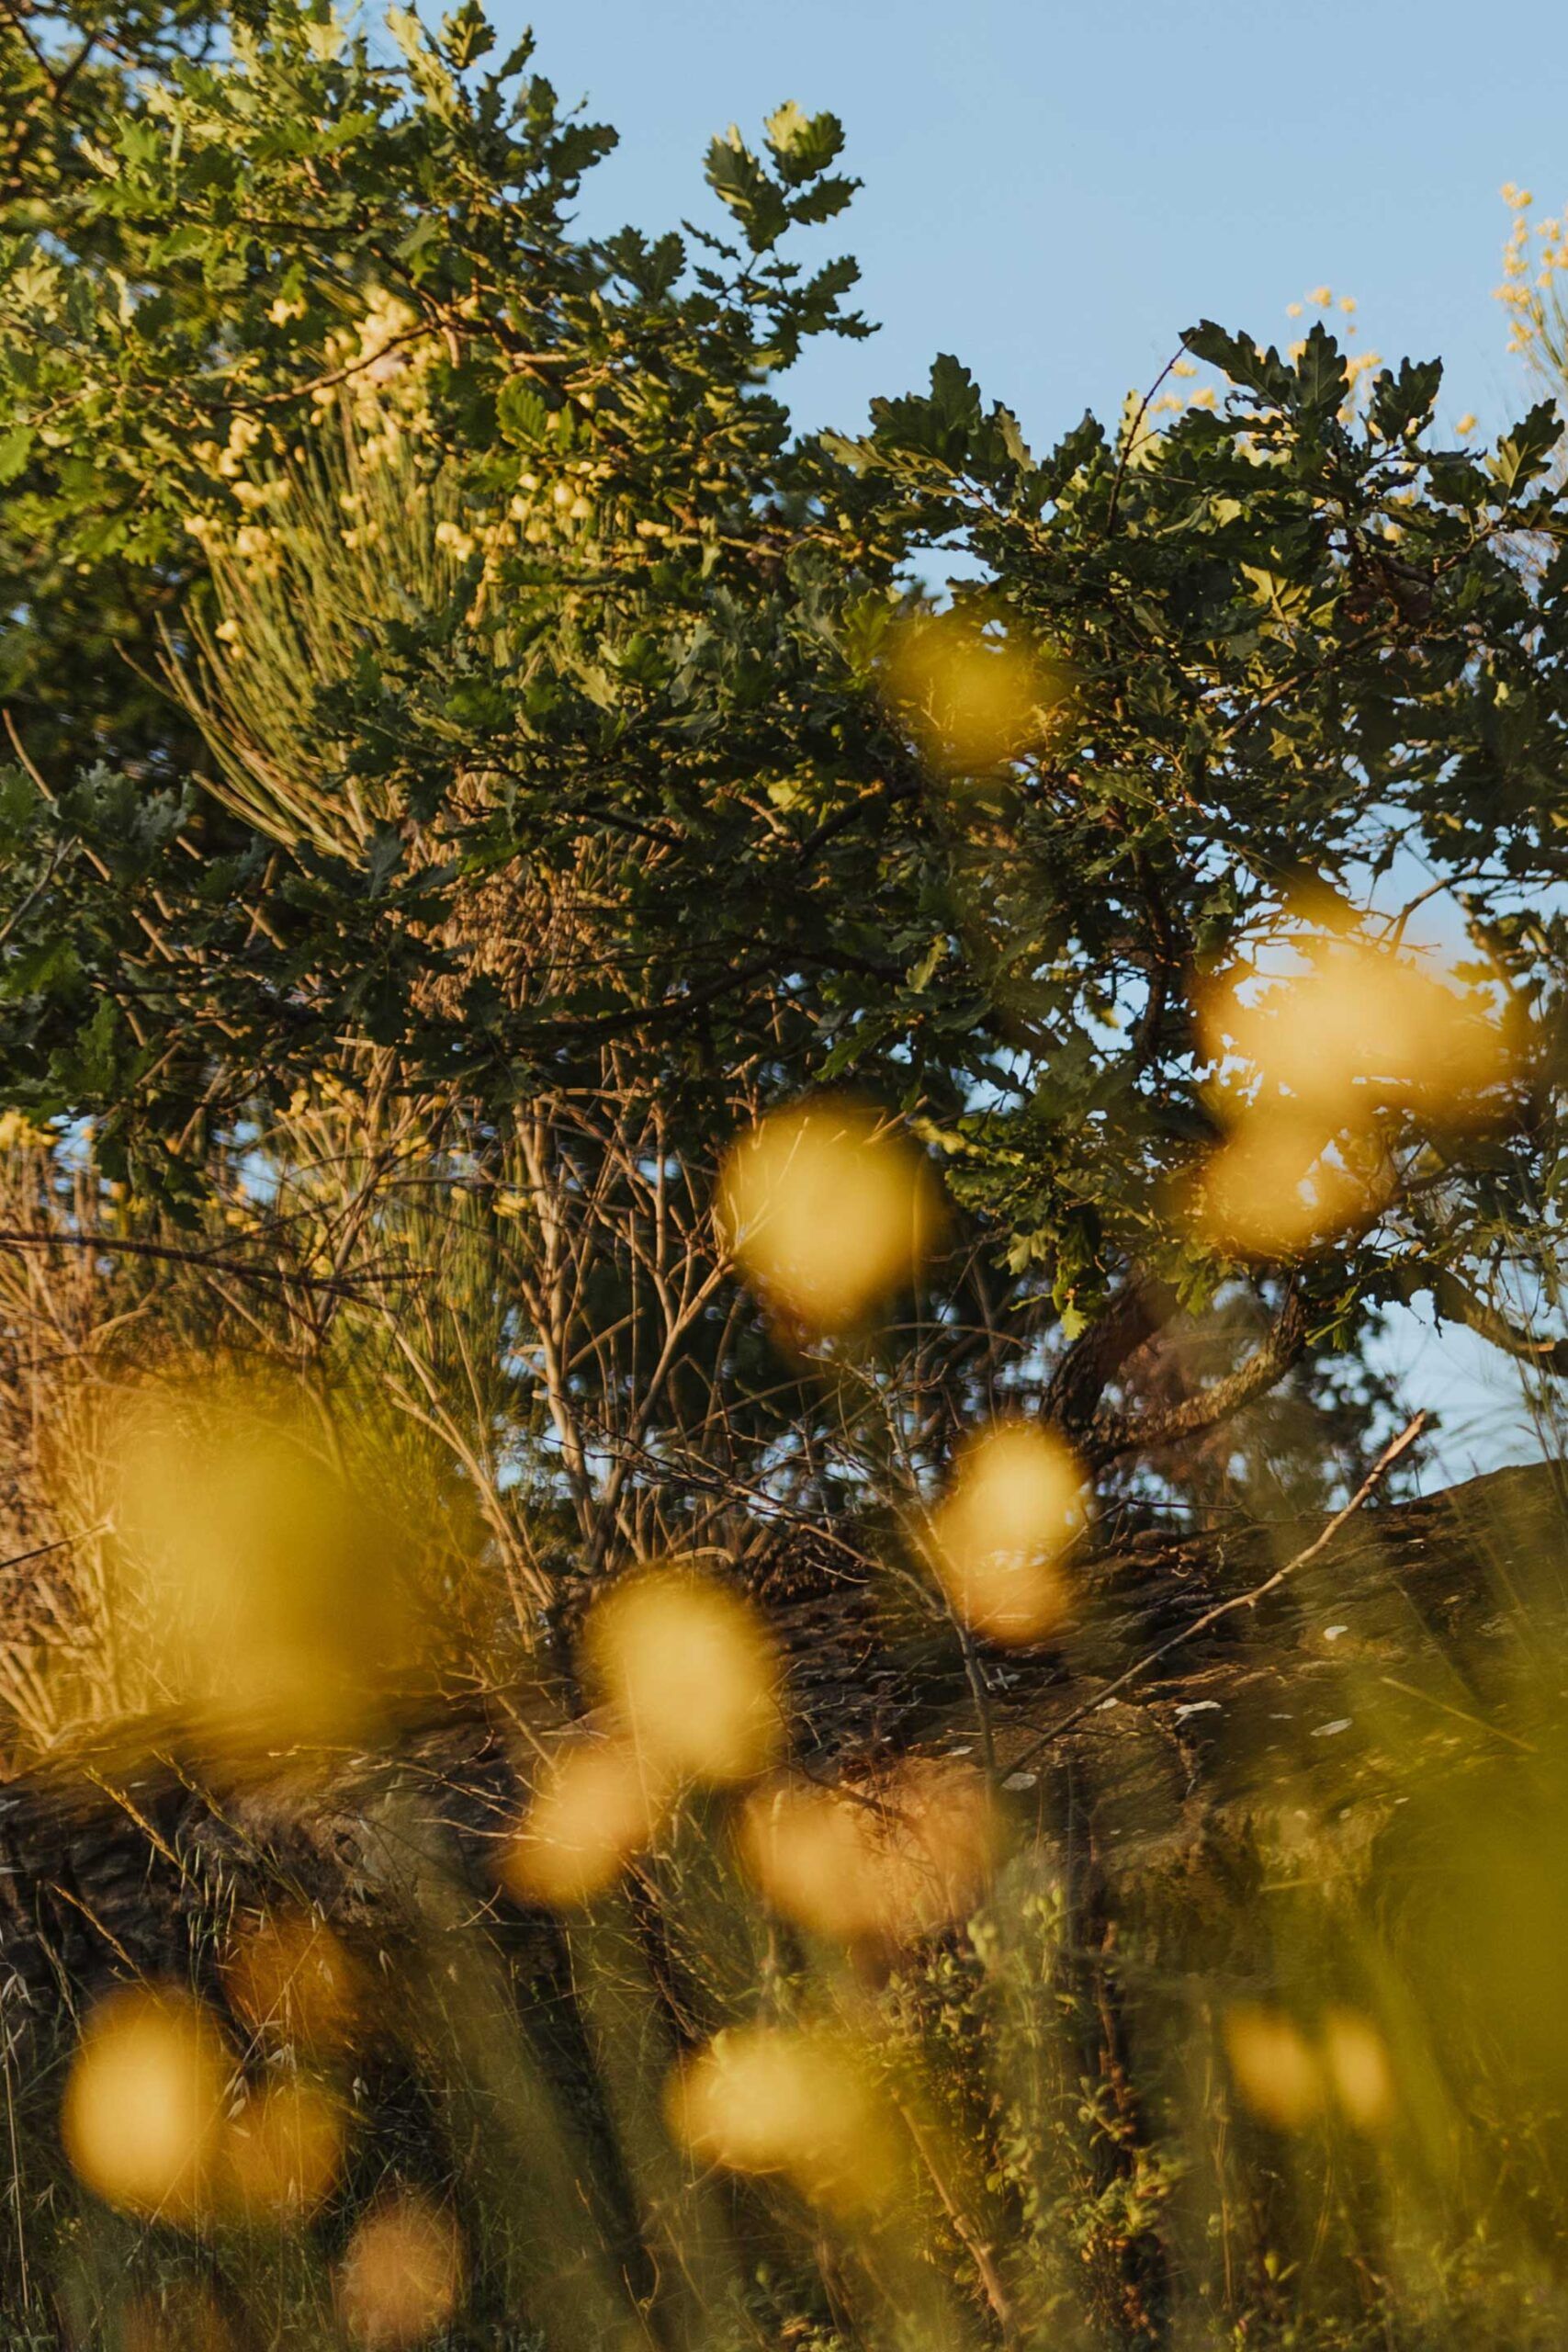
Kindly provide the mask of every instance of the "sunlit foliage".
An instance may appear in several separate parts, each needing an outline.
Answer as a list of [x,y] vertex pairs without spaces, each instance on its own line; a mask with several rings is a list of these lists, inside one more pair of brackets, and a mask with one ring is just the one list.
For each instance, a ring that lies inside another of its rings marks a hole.
[[[0,774],[0,1379],[7,1544],[0,1735],[51,1824],[0,1880],[8,2150],[5,2321],[113,2346],[865,2347],[1551,2345],[1566,2328],[1561,1517],[1457,1512],[1414,1595],[1381,1556],[1301,1533],[1363,1485],[1394,1400],[1369,1350],[1383,1310],[1414,1301],[1556,1375],[1568,734],[1558,414],[1543,402],[1488,449],[1437,424],[1439,369],[1356,348],[1354,303],[1322,286],[1285,353],[1203,322],[1152,389],[1040,455],[952,356],[853,436],[794,437],[773,381],[813,334],[861,335],[852,262],[795,256],[851,199],[837,119],[790,106],[709,149],[707,228],[585,236],[579,185],[611,145],[470,7],[360,28],[321,6],[68,5],[4,13],[3,680],[13,763]],[[1517,337],[1553,365],[1558,230],[1509,249]],[[839,1716],[813,1702],[813,1647],[856,1663]],[[1169,1658],[1205,1634],[1193,1697]]]

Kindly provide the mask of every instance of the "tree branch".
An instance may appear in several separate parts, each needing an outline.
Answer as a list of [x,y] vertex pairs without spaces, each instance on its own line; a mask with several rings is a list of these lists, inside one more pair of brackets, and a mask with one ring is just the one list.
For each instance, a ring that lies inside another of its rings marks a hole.
[[1306,1306],[1298,1284],[1291,1283],[1278,1317],[1260,1345],[1232,1374],[1163,1412],[1133,1415],[1099,1414],[1089,1423],[1078,1448],[1089,1467],[1099,1468],[1130,1452],[1155,1450],[1204,1432],[1226,1420],[1276,1385],[1303,1354],[1307,1336]]
[[[0,1248],[20,1254],[31,1250],[73,1249],[111,1252],[174,1263],[288,1289],[300,1289],[324,1295],[355,1298],[363,1296],[363,1283],[266,1267],[254,1262],[137,1238],[68,1232],[40,1233],[0,1228]],[[401,1273],[366,1277],[378,1282],[410,1279],[415,1269]]]
[[1568,1378],[1568,1339],[1537,1339],[1517,1329],[1505,1316],[1469,1288],[1457,1275],[1445,1269],[1434,1269],[1427,1281],[1439,1319],[1461,1323],[1509,1356],[1530,1364],[1556,1378]]
[[1105,1390],[1123,1366],[1169,1317],[1176,1306],[1175,1295],[1162,1283],[1135,1273],[1102,1316],[1071,1342],[1053,1372],[1043,1400],[1044,1418],[1074,1441],[1091,1429]]

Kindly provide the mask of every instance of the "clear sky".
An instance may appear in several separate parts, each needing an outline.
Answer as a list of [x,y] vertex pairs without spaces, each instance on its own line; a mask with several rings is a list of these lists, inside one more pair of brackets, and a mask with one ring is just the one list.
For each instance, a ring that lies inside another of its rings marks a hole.
[[847,219],[819,234],[823,250],[853,249],[863,264],[863,306],[884,330],[868,346],[837,345],[805,360],[790,388],[799,421],[856,426],[871,393],[910,389],[940,348],[955,351],[1043,444],[1091,406],[1103,414],[1159,371],[1183,327],[1205,313],[1266,338],[1293,334],[1284,305],[1322,283],[1358,299],[1359,341],[1390,356],[1443,355],[1450,362],[1448,413],[1506,423],[1524,399],[1493,291],[1507,222],[1499,184],[1529,186],[1545,212],[1568,202],[1568,25],[1560,0],[1514,0],[1504,9],[1415,0],[492,0],[507,35],[533,21],[544,73],[622,132],[622,149],[584,188],[583,218],[596,228],[629,219],[649,229],[714,216],[700,170],[707,138],[734,120],[749,132],[784,98],[839,112],[848,129],[848,164],[866,184]]
[[[701,181],[705,143],[732,121],[755,139],[761,118],[784,99],[839,113],[849,135],[846,165],[866,183],[849,215],[817,235],[818,255],[851,249],[863,266],[860,304],[882,327],[871,343],[822,345],[786,383],[798,423],[859,428],[870,395],[911,389],[941,349],[954,351],[1043,447],[1090,407],[1112,419],[1127,389],[1146,387],[1199,316],[1284,342],[1296,334],[1284,307],[1322,284],[1357,300],[1355,348],[1447,360],[1445,422],[1472,411],[1488,430],[1506,424],[1532,398],[1494,296],[1509,216],[1498,192],[1505,180],[1533,189],[1538,214],[1568,205],[1568,19],[1560,0],[1518,0],[1494,9],[1439,0],[492,0],[503,35],[535,25],[540,71],[621,132],[620,150],[585,186],[581,219],[597,231],[632,220],[646,231],[723,218]],[[1435,1342],[1404,1316],[1388,1335],[1415,1399],[1446,1408],[1446,1476],[1534,1451],[1511,1368],[1462,1333]]]

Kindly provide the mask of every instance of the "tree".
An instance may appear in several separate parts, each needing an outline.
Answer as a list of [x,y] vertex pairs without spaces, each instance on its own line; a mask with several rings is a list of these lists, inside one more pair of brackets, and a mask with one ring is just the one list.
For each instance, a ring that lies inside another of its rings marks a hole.
[[[1437,367],[1408,364],[1359,388],[1321,329],[1295,364],[1208,324],[1184,338],[1224,395],[1156,434],[1148,401],[1036,458],[955,360],[939,359],[928,394],[879,403],[868,436],[794,441],[772,382],[813,334],[862,334],[849,261],[801,274],[788,239],[849,202],[835,119],[781,107],[755,151],[732,131],[706,164],[729,231],[581,239],[568,208],[610,134],[562,114],[525,45],[495,69],[476,7],[431,32],[394,11],[395,60],[316,8],[219,17],[17,13],[4,30],[14,110],[6,270],[17,332],[0,368],[11,769],[4,786],[6,1099],[57,1146],[30,1167],[26,1246],[182,1270],[227,1343],[279,1347],[412,1415],[481,1510],[525,1616],[573,1572],[679,1544],[744,1554],[764,1527],[885,1545],[945,1468],[964,1427],[1005,1406],[1061,1427],[1110,1493],[1214,1491],[1292,1430],[1320,1483],[1384,1407],[1355,1344],[1387,1302],[1421,1296],[1550,1371],[1562,1352],[1534,1318],[1555,1302],[1553,1035],[1561,962],[1563,504],[1545,477],[1558,427],[1544,403],[1483,460],[1434,441]],[[715,1162],[759,1112],[821,1087],[847,1087],[897,1114],[943,1170],[955,1217],[910,1306],[870,1345],[780,1336],[734,1279],[709,1217]],[[1303,1085],[1300,1029],[1369,990],[1366,1018]],[[1464,943],[1444,980],[1404,950],[1438,906]],[[944,548],[971,559],[949,607],[916,583]],[[92,1183],[59,1185],[90,1121]]]

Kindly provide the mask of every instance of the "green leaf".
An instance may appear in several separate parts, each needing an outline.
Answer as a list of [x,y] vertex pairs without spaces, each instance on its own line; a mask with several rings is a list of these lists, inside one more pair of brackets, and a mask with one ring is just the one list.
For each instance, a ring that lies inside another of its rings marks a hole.
[[842,124],[835,115],[825,111],[808,119],[794,101],[788,101],[765,120],[764,129],[767,147],[782,180],[790,187],[799,187],[826,172],[841,153],[845,141]]
[[757,254],[773,248],[788,226],[791,215],[783,193],[769,177],[733,125],[727,135],[713,140],[706,156],[705,175],[709,186],[738,220],[750,249]]
[[1292,372],[1273,346],[1266,352],[1245,336],[1232,334],[1206,319],[1182,335],[1183,347],[1195,358],[1217,368],[1233,381],[1258,394],[1272,405],[1284,406],[1289,402],[1295,382]]
[[1549,399],[1536,404],[1508,435],[1499,441],[1494,453],[1485,460],[1488,472],[1510,494],[1523,487],[1545,469],[1562,436],[1562,427],[1555,401]]
[[1370,411],[1372,426],[1385,439],[1395,440],[1424,424],[1429,417],[1441,384],[1443,370],[1440,361],[1414,363],[1407,359],[1402,361],[1397,376],[1384,369],[1375,379]]
[[496,398],[497,424],[503,437],[514,446],[533,447],[544,440],[550,429],[552,412],[536,388],[521,377],[511,377],[503,384]]
[[26,465],[32,449],[35,436],[32,425],[20,422],[0,435],[0,483],[9,482],[18,475]]
[[1320,322],[1314,322],[1294,371],[1301,407],[1315,413],[1327,413],[1337,410],[1348,395],[1348,380],[1340,348]]

